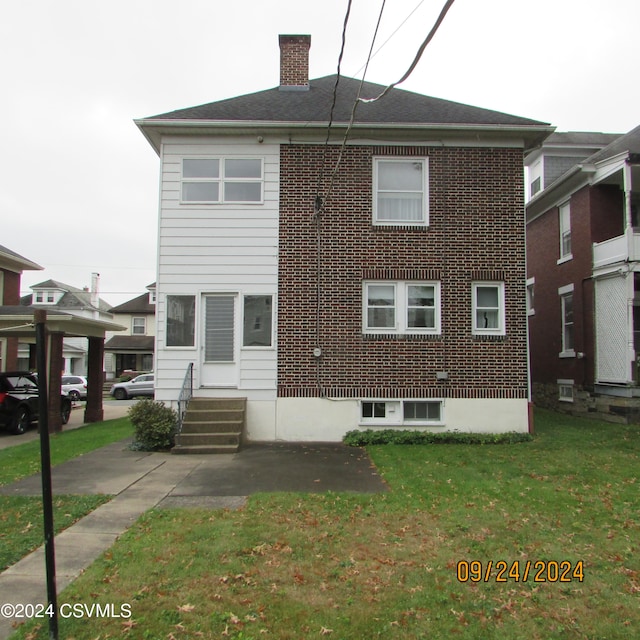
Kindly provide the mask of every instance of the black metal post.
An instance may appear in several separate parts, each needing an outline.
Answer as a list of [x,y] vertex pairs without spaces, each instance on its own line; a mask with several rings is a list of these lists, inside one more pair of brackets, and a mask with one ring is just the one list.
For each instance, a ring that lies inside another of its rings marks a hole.
[[46,310],[36,310],[34,314],[36,341],[36,359],[38,378],[39,396],[38,400],[41,459],[41,469],[44,523],[46,574],[48,603],[51,611],[49,618],[49,640],[58,640],[57,596],[56,589],[53,506],[48,414],[46,339]]

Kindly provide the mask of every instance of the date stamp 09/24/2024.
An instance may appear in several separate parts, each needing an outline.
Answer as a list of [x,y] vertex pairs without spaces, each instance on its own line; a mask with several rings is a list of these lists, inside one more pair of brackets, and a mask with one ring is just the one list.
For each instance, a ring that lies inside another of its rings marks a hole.
[[546,582],[557,583],[584,582],[584,564],[582,560],[573,563],[567,560],[559,561],[518,561],[508,562],[503,560],[493,561],[489,560],[484,562],[477,560],[467,561],[463,560],[456,563],[456,577],[459,582],[488,582],[493,581],[497,583],[516,582],[525,582],[530,581],[539,583]]

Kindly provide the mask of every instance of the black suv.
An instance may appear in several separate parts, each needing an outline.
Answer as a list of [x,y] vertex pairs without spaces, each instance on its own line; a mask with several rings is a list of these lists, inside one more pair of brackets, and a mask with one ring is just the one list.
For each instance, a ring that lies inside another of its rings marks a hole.
[[[38,419],[38,400],[39,396],[36,376],[28,372],[2,372],[0,376],[0,426],[6,428],[12,433],[18,435],[25,433],[29,426]],[[61,395],[61,412],[62,424],[68,424],[71,412],[71,399],[65,395]]]

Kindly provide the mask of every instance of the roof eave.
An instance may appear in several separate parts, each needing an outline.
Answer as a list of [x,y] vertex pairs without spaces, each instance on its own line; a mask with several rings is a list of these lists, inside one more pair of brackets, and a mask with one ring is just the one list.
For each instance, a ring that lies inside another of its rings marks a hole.
[[[233,121],[157,119],[140,119],[134,121],[152,147],[159,155],[163,135],[201,135],[206,133],[220,135],[261,135],[266,133],[287,136],[294,131],[310,137],[319,134],[325,137],[330,122],[265,121]],[[555,127],[546,124],[534,125],[500,124],[430,123],[391,123],[359,122],[352,125],[351,136],[373,134],[379,136],[385,132],[392,134],[389,138],[402,138],[408,136],[415,139],[418,132],[436,136],[435,141],[446,133],[450,137],[490,135],[515,139],[521,139],[526,151],[537,146],[554,131]],[[336,133],[340,133],[340,139],[348,126],[347,122],[335,122],[330,125]],[[419,139],[424,139],[424,134]]]

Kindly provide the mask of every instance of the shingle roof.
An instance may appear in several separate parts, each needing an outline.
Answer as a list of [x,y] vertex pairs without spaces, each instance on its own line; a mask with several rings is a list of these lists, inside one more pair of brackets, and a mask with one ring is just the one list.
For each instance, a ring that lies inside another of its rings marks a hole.
[[17,267],[23,270],[41,270],[44,268],[39,265],[15,252],[0,244],[0,257],[8,258],[11,263],[15,263]]
[[[55,305],[41,305],[44,307],[55,307],[58,309],[74,309],[92,307],[91,300],[92,295],[90,291],[71,286],[56,280],[50,279],[31,286],[32,289],[57,289],[66,292]],[[24,306],[33,305],[41,306],[33,302],[33,294],[28,294],[20,298],[20,304]],[[109,312],[111,305],[99,298],[99,311]]]
[[149,303],[149,293],[145,293],[131,300],[125,302],[115,307],[112,307],[110,311],[113,313],[132,313],[155,314],[156,306]]
[[586,164],[599,162],[620,154],[627,152],[631,154],[640,154],[640,125],[625,134],[619,137],[604,148],[592,155],[583,162]]
[[[336,75],[332,75],[310,81],[309,91],[287,91],[277,88],[170,112],[151,117],[145,120],[190,120],[248,122],[290,122],[327,123],[330,114]],[[371,103],[359,103],[354,122],[361,123],[392,124],[396,123],[411,124],[446,124],[540,126],[546,123],[441,99],[394,88],[381,100]],[[340,75],[333,119],[336,123],[349,121],[361,81]],[[380,94],[385,88],[381,85],[365,82],[361,94],[362,98],[371,98]]]
[[113,336],[105,343],[105,350],[110,351],[145,351],[154,352],[154,336]]

